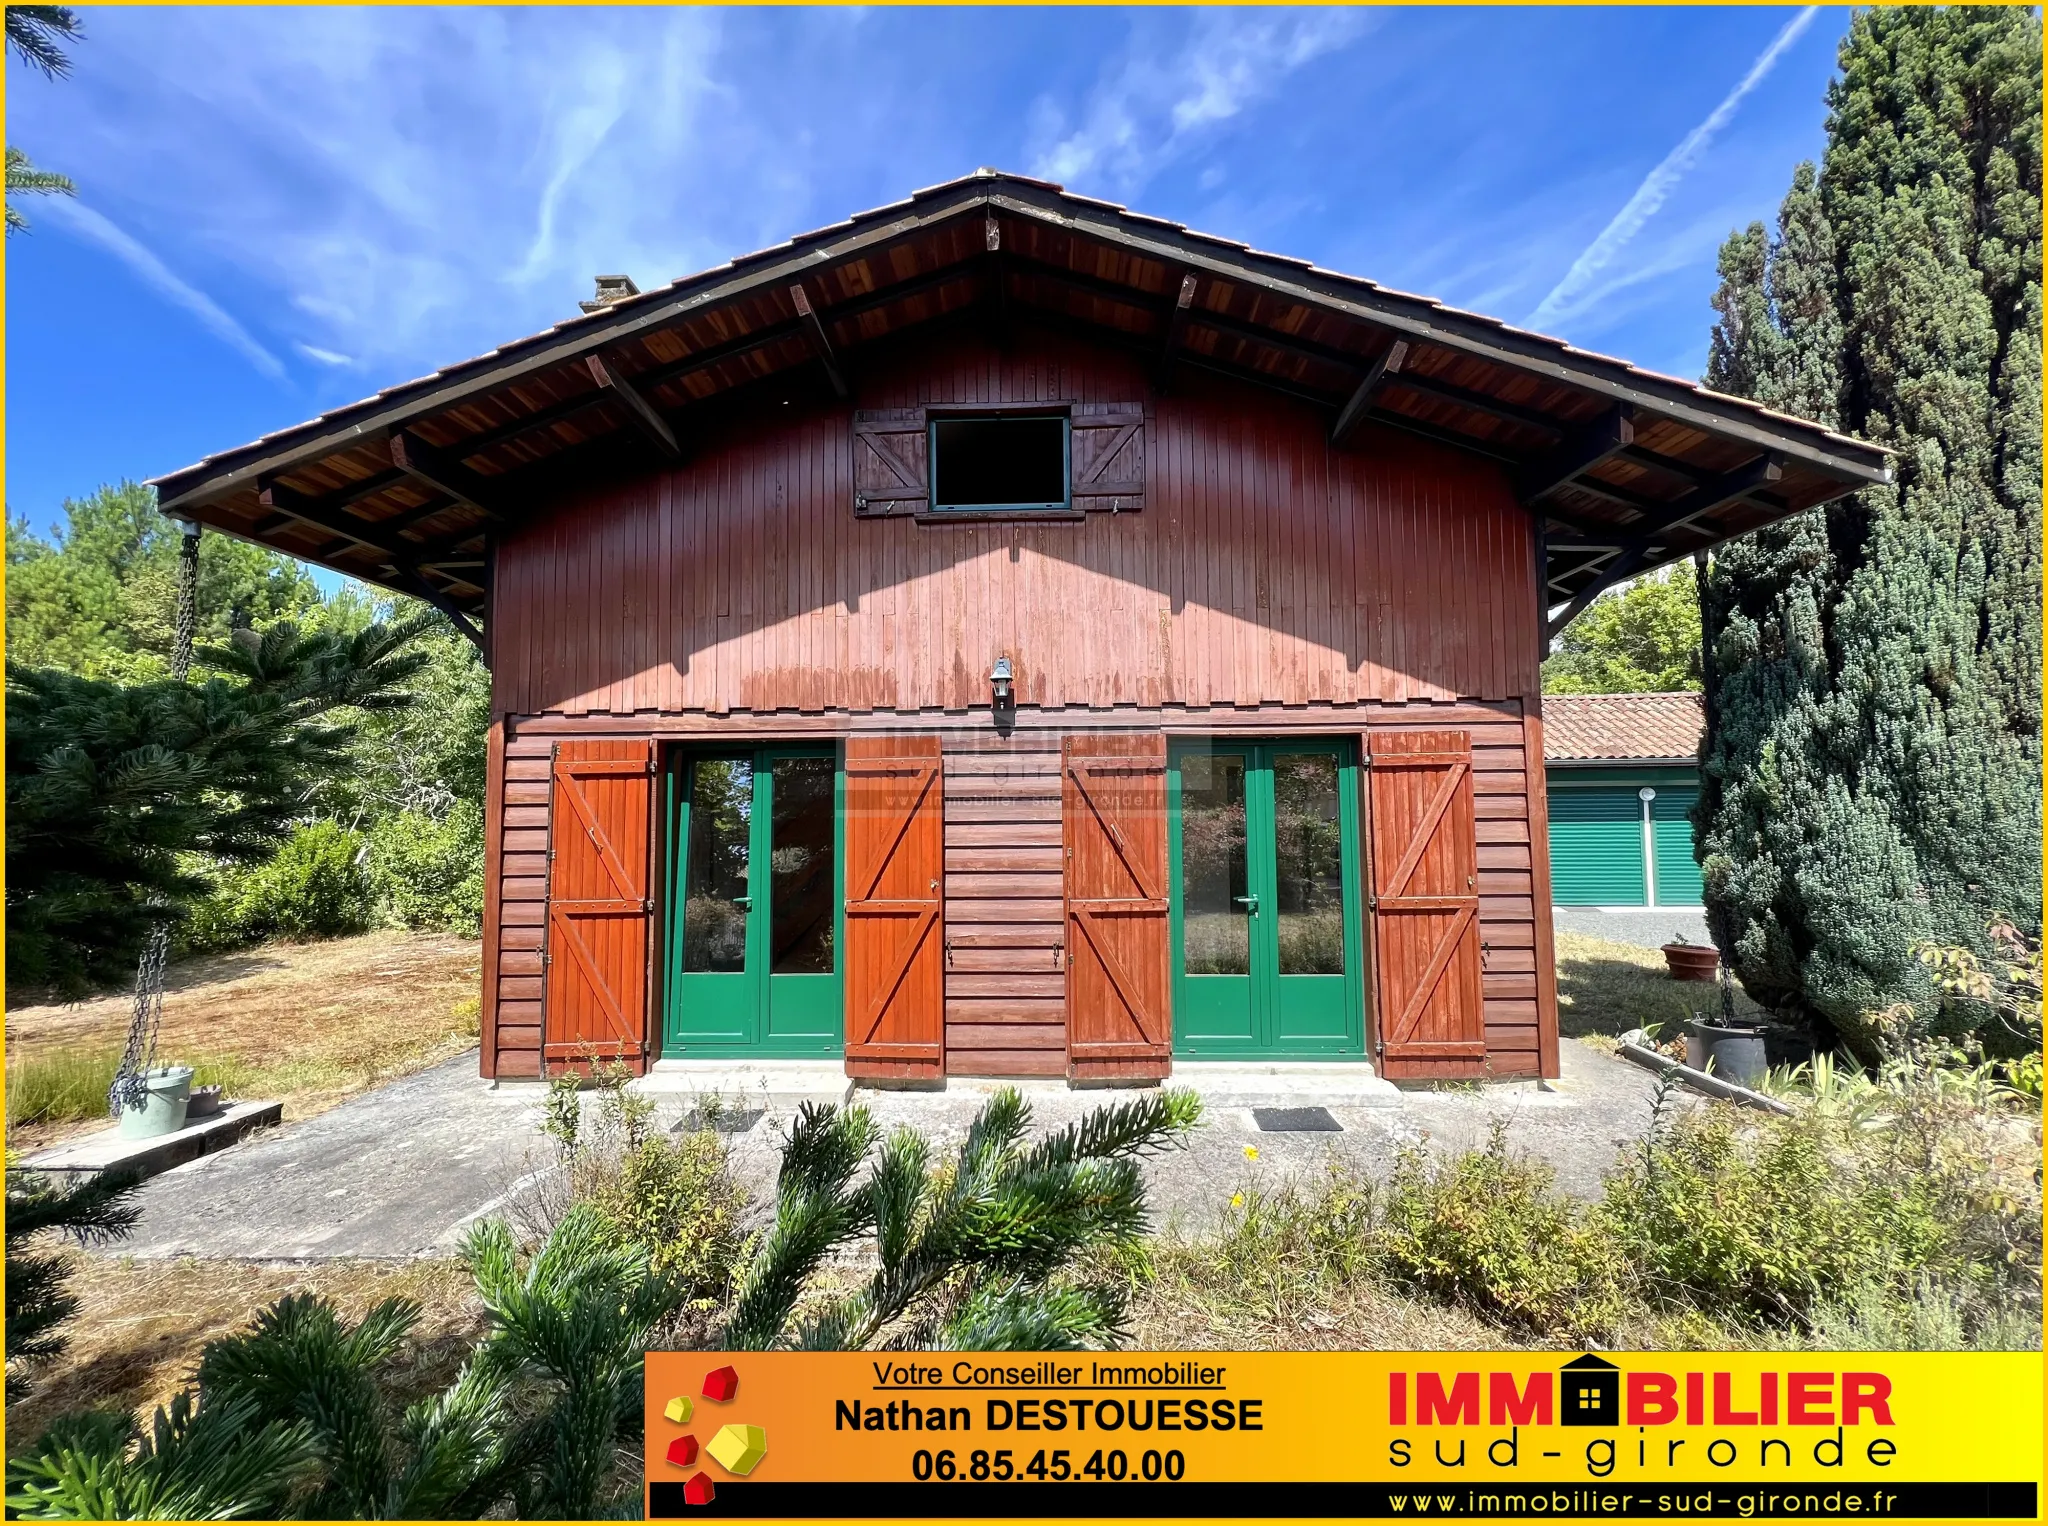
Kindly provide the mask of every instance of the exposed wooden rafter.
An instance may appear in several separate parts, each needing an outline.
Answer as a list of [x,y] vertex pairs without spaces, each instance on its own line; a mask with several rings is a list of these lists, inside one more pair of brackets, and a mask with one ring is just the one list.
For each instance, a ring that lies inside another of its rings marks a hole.
[[1604,411],[1599,417],[1567,436],[1555,449],[1533,462],[1517,475],[1516,488],[1519,499],[1527,505],[1568,483],[1617,454],[1634,441],[1633,407],[1620,403]]
[[586,365],[594,381],[602,388],[609,390],[623,406],[629,420],[642,435],[673,460],[680,460],[683,452],[671,428],[636,386],[619,375],[612,363],[599,355],[586,356]]
[[1190,312],[1199,282],[1194,272],[1184,272],[1181,278],[1174,302],[1166,317],[1165,329],[1153,367],[1155,389],[1165,392],[1170,383],[1174,361],[1189,322]]
[[1332,447],[1341,445],[1372,408],[1375,398],[1391,377],[1398,373],[1407,356],[1409,347],[1405,341],[1395,340],[1389,348],[1374,360],[1339,412],[1331,429],[1329,439]]
[[792,283],[788,289],[814,357],[819,361],[837,397],[847,398],[849,389],[833,346],[802,283]]
[[481,512],[488,519],[501,520],[510,510],[501,487],[466,466],[453,451],[445,451],[407,430],[393,432],[388,443],[394,465],[414,478]]

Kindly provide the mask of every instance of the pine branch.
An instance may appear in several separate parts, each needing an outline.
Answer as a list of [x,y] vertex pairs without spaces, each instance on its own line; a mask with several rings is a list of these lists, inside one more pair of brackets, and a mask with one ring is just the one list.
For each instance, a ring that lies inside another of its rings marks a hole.
[[70,60],[59,45],[60,41],[75,42],[83,37],[82,23],[74,11],[64,6],[45,4],[10,4],[5,7],[5,30],[8,47],[23,61],[54,80],[70,73]]

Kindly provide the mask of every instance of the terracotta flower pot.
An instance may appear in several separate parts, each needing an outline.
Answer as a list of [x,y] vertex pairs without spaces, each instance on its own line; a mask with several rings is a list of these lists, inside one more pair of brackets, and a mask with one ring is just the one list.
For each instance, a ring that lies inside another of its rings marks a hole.
[[1715,980],[1718,970],[1718,951],[1714,946],[1680,943],[1666,943],[1661,950],[1666,959],[1670,977],[1680,981],[1709,982]]

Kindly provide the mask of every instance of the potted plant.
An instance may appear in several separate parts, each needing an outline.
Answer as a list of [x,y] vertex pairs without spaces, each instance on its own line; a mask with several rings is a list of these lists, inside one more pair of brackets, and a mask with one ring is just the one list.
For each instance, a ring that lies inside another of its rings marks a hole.
[[1700,982],[1713,981],[1716,976],[1719,960],[1718,951],[1711,945],[1694,945],[1682,931],[1674,933],[1674,940],[1662,946],[1661,951],[1666,959],[1668,972],[1674,980]]

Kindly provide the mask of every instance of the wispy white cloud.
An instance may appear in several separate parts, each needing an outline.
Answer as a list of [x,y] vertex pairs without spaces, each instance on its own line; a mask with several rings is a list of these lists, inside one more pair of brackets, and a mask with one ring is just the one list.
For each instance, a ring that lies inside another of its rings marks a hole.
[[321,367],[356,366],[381,382],[446,362],[570,316],[597,270],[630,270],[648,285],[714,262],[733,246],[722,229],[735,192],[726,164],[710,164],[698,115],[722,18],[715,10],[257,9],[96,13],[91,47],[78,50],[74,82],[35,101],[42,134],[65,142],[65,170],[141,239],[239,273],[234,308],[257,312],[305,359]]
[[1033,173],[1084,190],[1129,197],[1210,131],[1283,89],[1289,76],[1317,58],[1350,45],[1375,23],[1372,14],[1348,7],[1299,12],[1198,11],[1177,45],[1161,32],[1181,18],[1141,13],[1123,54],[1073,113],[1046,95],[1034,103]]
[[1529,328],[1545,329],[1575,315],[1590,303],[1596,278],[1631,241],[1647,221],[1659,211],[1683,178],[1732,118],[1743,100],[1766,78],[1782,56],[1814,19],[1819,6],[1808,6],[1789,20],[1744,76],[1707,117],[1648,174],[1625,205],[1582,252],[1563,276],[1524,321]]
[[264,375],[281,381],[286,375],[283,363],[208,295],[175,273],[150,249],[90,206],[70,197],[52,197],[37,210],[118,258],[159,294],[196,317],[209,331],[240,353]]

